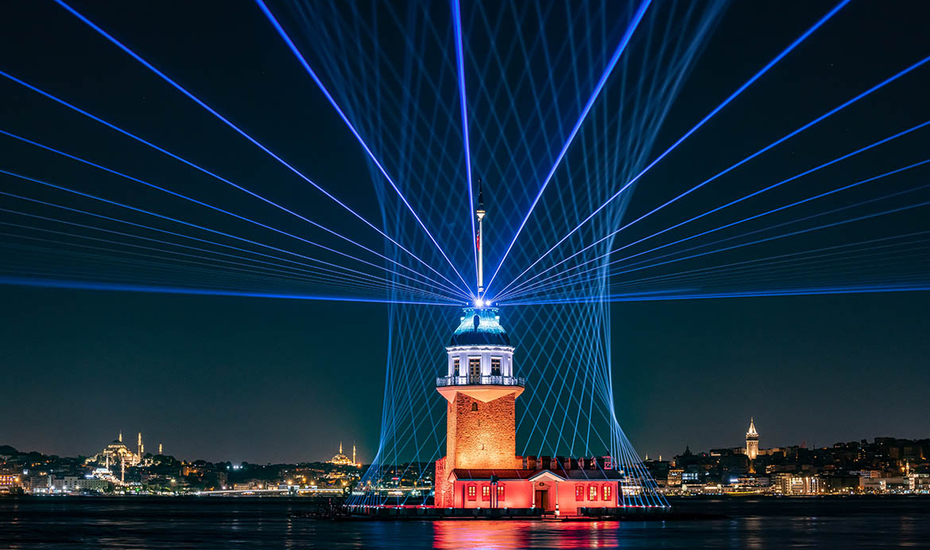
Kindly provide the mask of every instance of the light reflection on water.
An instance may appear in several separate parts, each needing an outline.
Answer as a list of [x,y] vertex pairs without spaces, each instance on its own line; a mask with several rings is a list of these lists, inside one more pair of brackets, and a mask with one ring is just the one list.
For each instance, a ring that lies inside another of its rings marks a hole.
[[78,499],[41,498],[35,499],[0,499],[0,548],[74,550],[97,549],[179,549],[192,548],[231,550],[241,548],[334,549],[385,549],[416,550],[421,548],[514,550],[518,549],[655,548],[858,548],[926,547],[930,538],[930,499],[748,500],[686,501],[675,506],[680,511],[701,512],[717,516],[697,520],[606,522],[568,522],[459,520],[394,522],[390,521],[329,522],[291,516],[308,508],[306,501],[279,499]]
[[577,523],[563,523],[528,521],[466,521],[458,520],[437,522],[433,526],[433,548],[445,549],[473,548],[479,550],[538,548],[572,549],[577,548],[615,548],[621,546],[619,524],[615,522]]

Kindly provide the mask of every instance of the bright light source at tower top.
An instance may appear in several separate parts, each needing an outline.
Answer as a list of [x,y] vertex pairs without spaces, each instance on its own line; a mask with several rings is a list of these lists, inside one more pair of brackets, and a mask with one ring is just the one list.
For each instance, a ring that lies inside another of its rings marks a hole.
[[480,308],[484,307],[485,303],[485,301],[481,298],[476,298],[474,302],[475,307]]

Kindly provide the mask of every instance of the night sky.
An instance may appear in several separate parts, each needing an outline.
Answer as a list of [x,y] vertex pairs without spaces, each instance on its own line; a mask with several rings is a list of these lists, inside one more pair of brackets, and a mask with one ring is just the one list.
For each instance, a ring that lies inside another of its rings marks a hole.
[[[321,460],[333,455],[340,441],[358,443],[359,460],[370,460],[378,444],[387,339],[387,306],[283,299],[190,296],[0,286],[0,444],[58,455],[94,454],[120,431],[133,440],[138,430],[152,451],[163,441],[166,453],[187,458],[254,462]],[[754,415],[763,447],[805,443],[809,446],[880,436],[927,437],[930,416],[930,292],[694,300],[613,304],[612,344],[618,419],[641,456],[740,445]],[[362,151],[252,3],[75,2],[73,5],[234,118],[285,158],[292,158],[372,219],[381,220],[378,202]],[[355,235],[342,214],[326,208],[307,186],[277,176],[281,171],[251,147],[51,2],[27,2],[0,8],[0,68]],[[760,82],[750,99],[738,102],[637,189],[629,209],[643,212],[667,198],[662,183],[673,186],[710,174],[746,153],[732,143],[756,140],[755,148],[930,53],[926,25],[930,4],[856,2],[786,62],[785,70]],[[656,142],[664,147],[831,7],[833,2],[744,2],[729,7],[692,71]],[[147,178],[186,183],[194,196],[214,197],[190,171],[126,139],[53,106],[8,81],[0,82],[0,127]],[[930,118],[930,69],[923,67],[893,92],[760,164],[747,180],[789,165],[788,174]],[[91,179],[115,198],[139,198],[141,192],[8,139],[0,140],[0,167],[62,182]],[[927,153],[928,133],[902,143],[865,162],[873,163],[876,172],[919,159]],[[448,326],[425,327],[436,332],[436,372],[446,364],[442,347],[458,316],[451,308]],[[878,230],[929,229],[926,208],[896,226],[888,220]],[[239,195],[214,199],[228,208],[273,215]],[[682,216],[712,207],[721,201],[712,193],[682,207]],[[830,176],[844,181],[872,173],[871,163]],[[0,178],[0,190],[21,193],[26,187],[10,178]],[[177,208],[154,197],[142,197],[152,208]],[[222,227],[220,218],[203,218],[206,225]]]

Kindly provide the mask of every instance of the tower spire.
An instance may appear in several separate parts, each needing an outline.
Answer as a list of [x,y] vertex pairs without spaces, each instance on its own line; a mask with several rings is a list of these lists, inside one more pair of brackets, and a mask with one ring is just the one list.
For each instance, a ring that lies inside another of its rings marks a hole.
[[479,177],[478,184],[479,184],[478,203],[476,213],[478,224],[478,232],[476,236],[477,268],[478,299],[481,300],[484,291],[483,282],[483,219],[486,214],[483,201],[483,196],[482,181]]

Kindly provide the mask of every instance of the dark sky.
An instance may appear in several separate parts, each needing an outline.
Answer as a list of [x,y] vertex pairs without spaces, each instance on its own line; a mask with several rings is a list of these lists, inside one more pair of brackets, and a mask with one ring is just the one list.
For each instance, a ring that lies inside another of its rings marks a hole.
[[[369,460],[377,446],[387,340],[387,309],[384,305],[0,287],[0,363],[5,388],[0,399],[0,444],[64,455],[95,453],[121,429],[128,438],[142,430],[150,450],[163,441],[166,452],[187,458],[264,462],[326,459],[341,441],[357,441],[361,460]],[[764,446],[806,443],[810,446],[877,436],[928,437],[930,373],[930,292],[755,298],[627,303],[613,305],[613,349],[618,417],[640,455],[739,445],[752,414]],[[251,3],[144,3],[74,2],[75,7],[128,42],[183,83],[209,97],[285,158],[297,158],[322,182],[333,182],[370,219],[381,220],[378,205],[360,149]],[[230,179],[263,181],[258,188],[355,237],[365,232],[341,221],[345,214],[324,207],[305,185],[266,177],[278,167],[49,1],[0,7],[0,68],[209,166],[220,166]],[[763,82],[750,100],[738,102],[670,162],[657,167],[654,181],[694,185],[694,174],[710,174],[828,108],[929,54],[926,5],[855,2],[784,70]],[[833,5],[829,3],[744,2],[730,7],[694,68],[656,143],[667,145]],[[274,213],[236,195],[213,195],[192,172],[5,81],[0,82],[0,127],[150,179],[190,183],[191,194],[268,220]],[[930,118],[925,98],[930,71],[925,68],[896,90],[761,165],[753,176],[793,172]],[[52,180],[93,180],[117,200],[139,199],[183,214],[184,207],[165,203],[86,169],[54,162],[25,145],[0,140],[0,167]],[[929,141],[926,133],[836,175],[842,182],[919,159]],[[636,191],[630,211],[641,212],[668,198],[665,186],[643,184]],[[444,360],[441,346],[458,317],[450,310],[449,325],[435,327],[437,371]],[[722,195],[702,198],[677,212],[687,216],[720,203]],[[23,184],[4,177],[0,189],[23,194]],[[926,217],[916,216],[900,227],[927,229]],[[203,224],[224,228],[221,218],[205,216]],[[889,223],[876,230],[893,233],[902,229]]]

